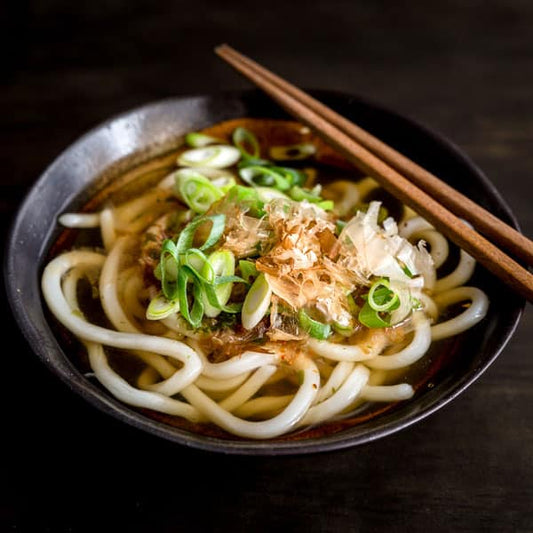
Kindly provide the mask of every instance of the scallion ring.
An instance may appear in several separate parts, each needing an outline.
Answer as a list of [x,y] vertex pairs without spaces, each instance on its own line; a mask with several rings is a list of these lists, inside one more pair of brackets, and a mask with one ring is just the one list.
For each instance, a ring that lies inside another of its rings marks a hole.
[[266,314],[270,305],[272,291],[263,273],[260,273],[246,294],[241,313],[241,321],[244,328],[250,330],[256,326]]
[[298,317],[299,323],[303,330],[307,332],[311,337],[322,340],[326,339],[330,336],[331,332],[331,325],[323,323],[312,318],[306,313],[304,309],[300,309],[298,313]]
[[273,170],[269,167],[255,166],[251,166],[239,169],[239,176],[247,183],[252,186],[256,186],[271,187],[281,191],[288,190],[291,185],[289,180],[277,171]]
[[217,242],[221,237],[225,227],[225,214],[219,214],[215,215],[204,215],[197,218],[192,221],[183,229],[178,238],[176,245],[176,254],[183,254],[188,250],[193,247],[193,243],[196,231],[202,225],[208,222],[211,222],[211,228],[209,233],[202,245],[197,247],[201,250],[207,250]]
[[[200,327],[204,312],[204,307],[202,299],[202,291],[201,282],[197,280],[193,271],[187,265],[183,265],[178,272],[177,286],[178,286],[177,296],[181,314],[184,318],[194,329]],[[193,301],[191,309],[189,307],[188,286],[190,282],[192,285],[192,291]]]
[[232,134],[232,139],[234,144],[240,152],[242,156],[245,160],[251,158],[256,159],[260,158],[260,147],[256,136],[249,130],[243,127],[237,127]]
[[190,167],[201,167],[203,166],[213,168],[226,168],[236,164],[241,157],[241,152],[233,146],[220,144],[221,145],[210,145],[198,148],[194,148],[183,152],[177,157],[177,164],[181,166]]
[[[201,274],[205,277],[212,277],[213,282],[217,278],[222,278],[234,275],[235,269],[235,257],[231,251],[222,249],[214,252],[208,257]],[[234,282],[230,281],[225,283],[219,283],[213,286],[213,290],[216,296],[216,301],[210,300],[207,294],[204,291],[204,312],[207,317],[216,317],[222,310],[230,298]]]
[[310,143],[301,143],[299,144],[295,144],[283,146],[274,146],[270,147],[269,152],[270,157],[275,160],[300,160],[309,158],[316,153],[316,147]]
[[373,283],[368,293],[367,300],[370,307],[376,311],[380,312],[391,311],[399,307],[400,302],[399,299],[398,294],[390,289],[390,285],[388,279],[384,278],[381,278]]
[[205,213],[215,201],[219,200],[224,195],[223,191],[207,178],[201,174],[189,169],[181,169],[175,173],[176,187],[178,196],[186,203],[189,208],[199,214]]
[[185,143],[189,146],[195,148],[204,147],[211,144],[224,143],[221,139],[215,137],[200,133],[192,132],[185,135]]
[[149,320],[160,320],[165,318],[174,313],[177,313],[179,310],[179,300],[169,300],[165,298],[163,294],[158,294],[150,300],[149,304],[146,310],[146,318]]

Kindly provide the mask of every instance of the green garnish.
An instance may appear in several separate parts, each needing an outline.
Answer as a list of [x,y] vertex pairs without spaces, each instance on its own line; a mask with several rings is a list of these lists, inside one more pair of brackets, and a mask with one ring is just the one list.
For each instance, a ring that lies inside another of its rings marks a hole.
[[255,279],[259,273],[255,265],[255,261],[243,260],[239,260],[239,268],[241,273],[241,277],[249,283],[251,278]]
[[197,213],[202,214],[206,212],[213,203],[223,197],[224,193],[221,189],[216,186],[207,178],[198,172],[191,169],[181,169],[175,173],[176,187],[178,195],[187,205],[191,209]]
[[300,309],[298,315],[299,324],[311,337],[322,340],[326,339],[330,336],[331,332],[331,326],[315,320],[308,315],[304,310],[305,309]]
[[252,186],[256,186],[271,187],[281,191],[284,191],[289,189],[291,185],[290,179],[281,172],[273,167],[259,166],[248,166],[239,170],[239,175],[243,181]]
[[316,153],[316,147],[310,143],[302,143],[300,144],[296,144],[284,146],[272,146],[269,151],[270,157],[275,160],[298,160],[307,159]]
[[385,278],[380,278],[372,284],[367,295],[363,296],[366,300],[357,317],[362,324],[370,328],[382,328],[390,326],[390,313],[400,306],[400,300],[398,294],[390,289],[389,279]]
[[250,131],[243,127],[238,127],[233,131],[232,138],[233,142],[245,160],[252,158],[257,160],[260,156],[260,149],[258,141],[255,135]]
[[218,143],[222,143],[224,142],[220,139],[207,135],[200,133],[192,132],[185,135],[185,141],[188,146],[195,148],[203,147],[212,144]]
[[147,308],[146,313],[146,318],[149,320],[160,320],[170,315],[179,311],[179,303],[177,300],[173,301],[166,299],[162,294],[158,294],[158,295],[151,299]]

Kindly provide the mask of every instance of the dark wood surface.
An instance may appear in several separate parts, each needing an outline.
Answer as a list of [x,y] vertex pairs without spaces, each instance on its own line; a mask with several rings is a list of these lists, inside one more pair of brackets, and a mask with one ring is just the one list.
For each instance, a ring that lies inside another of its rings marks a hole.
[[[300,86],[350,92],[389,106],[446,135],[483,169],[516,214],[524,233],[533,238],[533,3],[528,0],[426,2],[296,1],[260,3],[243,2],[163,2],[112,0],[90,3],[11,0],[3,3],[2,85],[0,94],[1,224],[4,240],[18,204],[45,167],[71,142],[104,119],[143,103],[175,95],[249,87],[248,83],[213,54],[213,47],[225,41]],[[2,429],[3,452],[0,531],[62,532],[95,531],[161,532],[180,531],[463,532],[533,532],[533,399],[532,308],[528,304],[517,331],[495,363],[459,398],[419,424],[370,445],[312,456],[267,458],[224,456],[183,448],[137,432],[101,414],[57,381],[29,350],[3,302]]]

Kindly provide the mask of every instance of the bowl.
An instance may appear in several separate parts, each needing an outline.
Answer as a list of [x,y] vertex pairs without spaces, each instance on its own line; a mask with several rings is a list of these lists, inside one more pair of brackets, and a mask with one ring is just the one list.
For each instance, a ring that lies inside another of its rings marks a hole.
[[[178,444],[227,454],[272,455],[303,454],[335,450],[367,443],[405,429],[434,413],[456,398],[479,378],[499,355],[513,334],[526,302],[513,294],[498,280],[478,265],[471,283],[484,289],[491,302],[487,316],[476,326],[455,338],[452,348],[453,356],[447,364],[434,370],[430,380],[418,389],[415,396],[359,423],[328,434],[310,434],[304,439],[283,438],[261,441],[196,434],[154,418],[118,401],[80,370],[57,332],[42,300],[40,280],[44,263],[51,247],[62,231],[57,222],[58,214],[78,208],[122,171],[164,152],[176,144],[183,134],[229,119],[243,117],[291,118],[259,90],[252,90],[181,96],[151,103],[111,118],[85,134],[69,147],[45,170],[25,197],[13,222],[7,243],[4,270],[7,295],[16,321],[35,355],[59,378],[94,407],[134,427]],[[449,140],[409,118],[357,96],[324,90],[309,90],[312,95],[432,172],[518,230],[517,221],[499,193],[480,169]]]

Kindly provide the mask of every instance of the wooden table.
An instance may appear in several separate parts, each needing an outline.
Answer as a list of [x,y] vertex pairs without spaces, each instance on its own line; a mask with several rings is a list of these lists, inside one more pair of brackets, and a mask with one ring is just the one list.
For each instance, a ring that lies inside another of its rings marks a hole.
[[[486,173],[515,213],[526,236],[533,237],[533,3],[523,0],[451,2],[272,1],[265,5],[246,2],[160,2],[113,0],[73,8],[66,2],[7,0],[3,30],[15,30],[4,44],[0,151],[2,163],[0,205],[3,237],[25,192],[61,150],[103,119],[147,102],[177,95],[250,86],[212,53],[214,46],[225,41],[302,87],[340,90],[368,98],[393,108],[444,134],[466,152]],[[1,531],[121,531],[165,532],[182,531],[460,532],[533,532],[533,405],[532,308],[528,305],[516,333],[496,362],[459,398],[419,424],[370,445],[315,456],[264,458],[225,456],[187,449],[139,433],[101,414],[59,382],[29,350],[4,304],[2,371],[4,460],[0,506]]]

